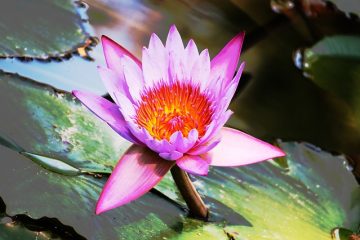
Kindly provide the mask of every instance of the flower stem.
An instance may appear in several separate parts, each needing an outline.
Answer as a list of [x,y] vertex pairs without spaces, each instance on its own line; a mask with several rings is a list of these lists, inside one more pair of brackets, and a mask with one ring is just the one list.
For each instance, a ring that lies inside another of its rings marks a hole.
[[201,219],[206,220],[207,220],[209,212],[208,208],[207,208],[196,189],[195,188],[188,175],[185,171],[181,170],[178,166],[175,165],[171,170],[171,173],[176,184],[189,209],[189,212],[190,216]]

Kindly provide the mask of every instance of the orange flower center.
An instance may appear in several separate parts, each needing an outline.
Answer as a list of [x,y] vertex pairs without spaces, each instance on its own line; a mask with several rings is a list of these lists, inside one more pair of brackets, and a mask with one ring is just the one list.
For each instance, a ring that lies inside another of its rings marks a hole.
[[208,96],[200,92],[200,88],[186,83],[177,83],[170,85],[161,85],[145,91],[142,95],[141,100],[136,110],[136,121],[139,126],[144,128],[148,131],[150,135],[159,140],[165,139],[169,140],[170,136],[177,131],[181,131],[184,137],[188,136],[189,131],[195,128],[198,132],[200,137],[204,135],[206,130],[206,126],[210,123],[213,112],[212,106]]

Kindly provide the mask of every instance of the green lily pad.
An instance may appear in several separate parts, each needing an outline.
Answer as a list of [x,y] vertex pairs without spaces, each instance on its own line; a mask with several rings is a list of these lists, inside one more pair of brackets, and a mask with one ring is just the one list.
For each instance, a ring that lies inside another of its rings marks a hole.
[[305,143],[293,143],[280,143],[280,147],[287,152],[286,162],[288,167],[283,167],[276,162],[270,161],[239,168],[212,168],[208,177],[194,177],[196,187],[203,195],[215,198],[243,216],[251,223],[252,227],[238,226],[234,225],[225,227],[225,232],[235,239],[247,240],[254,239],[280,239],[331,239],[331,232],[335,227],[343,226],[355,231],[360,223],[360,189],[351,173],[346,168],[344,156],[334,156],[312,145]]
[[[89,239],[135,239],[140,236],[144,239],[224,239],[231,237],[238,239],[294,239],[331,239],[331,230],[339,226],[354,230],[359,226],[360,204],[360,190],[352,174],[346,169],[343,156],[334,156],[309,144],[287,143],[280,143],[280,147],[287,152],[287,156],[279,163],[270,161],[239,168],[212,168],[208,177],[194,177],[194,183],[211,209],[211,222],[205,223],[201,221],[189,219],[179,205],[155,193],[150,193],[130,204],[98,216],[94,214],[95,204],[107,177],[96,178],[92,175],[84,174],[84,170],[105,173],[110,171],[121,154],[129,143],[124,141],[105,124],[77,102],[69,94],[12,74],[0,73],[0,110],[5,113],[0,121],[1,130],[0,163],[0,195],[7,206],[6,211],[10,216],[25,214],[34,219],[43,217],[56,218],[64,225],[72,226],[79,235]],[[166,177],[156,188],[181,204],[181,200],[170,178]],[[76,146],[68,149],[68,142]],[[82,170],[78,172],[72,168]]]
[[333,93],[345,101],[351,108],[354,112],[356,117],[356,124],[360,127],[360,37],[356,36],[333,36],[331,37],[326,37],[312,47],[305,50],[304,54],[302,67],[305,74],[322,88]]
[[78,7],[74,0],[56,0],[52,1],[42,0],[29,1],[23,0],[3,0],[1,4],[0,13],[0,35],[2,36],[0,40],[0,57],[19,57],[43,59],[47,59],[50,57],[62,57],[76,51],[77,48],[90,44],[89,34],[85,28],[85,23],[80,15]]
[[[276,169],[272,162],[255,165],[244,168],[239,168],[235,170],[241,178],[243,188],[248,190],[247,193],[239,191],[236,199],[244,199],[243,204],[238,204],[234,200],[224,203],[238,210],[253,224],[254,228],[241,228],[237,230],[245,240],[242,233],[250,239],[281,239],[285,236],[290,239],[330,239],[329,233],[336,226],[343,226],[356,230],[360,223],[360,207],[359,203],[360,195],[360,189],[351,173],[343,166],[344,158],[334,156],[315,147],[307,144],[287,143],[281,143],[280,146],[287,154],[288,169],[280,167]],[[253,208],[254,205],[259,206],[271,206],[261,213],[260,208]],[[264,183],[253,186],[253,181]],[[263,213],[263,219],[250,215],[259,216]],[[256,193],[260,193],[261,197],[256,197]],[[344,185],[351,188],[344,190]],[[229,195],[234,196],[231,190]],[[234,230],[234,226],[228,228]],[[209,190],[207,194],[212,194]]]
[[[145,239],[192,239],[196,236],[200,239],[226,239],[229,235],[239,239],[283,239],[287,237],[291,239],[331,239],[331,230],[339,225],[351,229],[356,229],[359,224],[360,204],[359,206],[360,190],[352,175],[344,168],[342,156],[336,157],[307,144],[281,143],[280,145],[287,153],[288,168],[284,168],[272,161],[240,168],[212,168],[209,176],[194,179],[195,185],[202,194],[217,200],[243,216],[250,222],[252,226],[240,224],[229,224],[231,218],[225,219],[221,222],[206,223],[185,218],[181,209],[155,194],[150,193],[130,204],[96,217],[93,211],[97,197],[106,179],[89,176],[66,176],[50,172],[33,163],[10,149],[0,146],[1,165],[7,168],[0,168],[1,195],[7,205],[7,213],[13,215],[25,213],[34,218],[45,216],[58,218],[63,224],[72,226],[78,234],[89,239],[124,239],[135,238],[140,235]],[[217,208],[217,204],[213,204],[210,209]]]
[[25,214],[32,218],[36,219],[46,216],[52,218],[56,218],[64,225],[72,226],[79,235],[89,239],[128,239],[128,237],[135,239],[140,235],[145,239],[149,239],[163,231],[171,231],[182,218],[184,212],[176,206],[155,194],[149,193],[138,201],[113,211],[97,216],[94,211],[96,201],[107,178],[97,178],[88,175],[74,176],[66,176],[48,171],[33,163],[21,155],[7,148],[0,146],[1,165],[7,167],[2,167],[0,178],[2,182],[0,189],[1,196],[6,204],[6,212],[10,215]]
[[69,165],[68,168],[75,168],[82,171],[110,173],[113,167],[121,155],[130,146],[129,142],[123,139],[116,133],[105,123],[99,119],[72,97],[69,93],[57,90],[46,85],[39,84],[19,76],[0,72],[0,110],[4,113],[0,120],[0,144],[11,145],[13,149],[23,152],[26,156],[30,157],[42,165],[47,165],[56,171],[56,167],[61,171],[60,165],[54,162],[61,161]]

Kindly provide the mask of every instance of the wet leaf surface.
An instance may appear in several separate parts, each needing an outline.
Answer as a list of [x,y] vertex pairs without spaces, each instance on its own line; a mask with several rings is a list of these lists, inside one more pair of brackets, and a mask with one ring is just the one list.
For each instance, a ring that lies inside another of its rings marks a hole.
[[[163,237],[178,239],[190,239],[200,234],[204,239],[210,236],[226,236],[223,227],[229,232],[239,232],[239,236],[251,238],[255,236],[260,239],[276,239],[276,236],[291,236],[296,240],[296,229],[305,229],[310,239],[329,239],[331,229],[338,226],[353,228],[358,224],[359,207],[356,203],[359,198],[359,190],[353,176],[342,166],[343,158],[335,157],[316,148],[304,144],[286,143],[280,145],[288,154],[288,158],[280,165],[269,162],[241,168],[213,168],[208,178],[195,178],[195,184],[204,196],[207,204],[211,207],[213,215],[210,219],[214,223],[204,223],[184,218],[185,212],[176,204],[154,193],[150,193],[131,204],[100,216],[94,216],[95,204],[106,177],[95,178],[91,175],[78,174],[74,176],[63,174],[62,169],[50,169],[55,165],[43,164],[47,161],[54,164],[50,158],[33,159],[36,154],[46,154],[57,160],[74,167],[96,172],[109,172],[123,151],[120,146],[128,145],[109,128],[65,92],[59,92],[48,86],[38,84],[27,79],[14,75],[2,73],[0,82],[2,91],[0,96],[5,97],[1,104],[2,111],[7,113],[1,126],[9,126],[0,130],[17,145],[5,144],[1,149],[1,160],[6,168],[0,169],[0,195],[7,205],[8,215],[26,214],[33,218],[39,218],[44,216],[57,218],[62,224],[72,226],[78,234],[90,239],[112,239],[116,237],[123,239],[140,231],[144,238]],[[171,180],[168,176],[157,188],[176,201],[181,203]],[[72,129],[65,142],[62,127]],[[280,227],[284,218],[289,223],[287,227]],[[26,153],[16,153],[17,149],[24,149],[32,154]],[[266,235],[267,230],[275,233],[271,235]],[[69,144],[76,147],[66,150]],[[264,216],[264,205],[267,210]]]
[[[338,226],[355,228],[358,223],[359,205],[355,204],[359,198],[359,190],[351,173],[346,171],[342,163],[344,159],[340,157],[334,157],[314,147],[302,144],[288,143],[280,145],[289,154],[285,164],[279,165],[269,162],[241,168],[213,168],[208,178],[195,178],[195,184],[204,196],[207,204],[211,207],[213,215],[210,219],[214,223],[204,223],[184,218],[185,212],[176,204],[152,192],[131,204],[100,216],[94,216],[95,204],[106,177],[95,178],[91,175],[77,174],[72,176],[63,172],[53,159],[78,168],[96,172],[109,172],[122,152],[119,146],[129,145],[117,136],[104,124],[76,102],[65,92],[59,92],[48,86],[41,85],[18,76],[2,73],[0,83],[2,92],[0,96],[6,97],[7,101],[1,99],[3,111],[7,113],[1,126],[9,126],[0,130],[11,140],[30,153],[17,154],[15,150],[19,149],[8,144],[1,148],[1,160],[6,168],[0,169],[0,195],[7,205],[8,215],[26,214],[33,218],[48,217],[56,217],[62,224],[72,226],[78,234],[90,239],[111,239],[115,238],[125,239],[140,232],[145,238],[164,237],[178,239],[191,239],[199,234],[204,238],[220,236],[226,237],[223,227],[229,232],[237,232],[243,237],[265,239],[274,239],[278,236],[291,236],[296,239],[296,229],[305,229],[309,239],[329,239],[331,229]],[[156,188],[181,203],[171,180],[167,178]],[[70,135],[65,135],[67,140],[63,142],[62,126],[72,130]],[[34,153],[52,155],[52,159],[34,155]],[[284,228],[280,223],[285,219],[289,224]],[[76,147],[66,150],[69,144]],[[267,210],[264,216],[264,205]],[[274,234],[264,234],[269,231]]]
[[[36,83],[18,76],[0,72],[0,111],[4,113],[0,119],[0,132],[1,138],[7,141],[5,145],[11,145],[15,149],[19,149],[38,163],[54,169],[57,167],[60,172],[61,170],[60,166],[55,164],[56,161],[62,161],[71,167],[79,169],[83,171],[98,172],[105,172],[109,173],[121,154],[130,146],[130,143],[118,136],[108,125],[104,123],[73,98],[71,94],[57,90],[48,86]],[[6,141],[0,141],[1,144]],[[98,148],[101,143],[102,147]]]
[[[341,156],[334,156],[312,145],[305,143],[280,143],[280,147],[287,152],[286,162],[288,167],[283,167],[272,161],[240,168],[212,168],[208,177],[194,178],[196,187],[203,195],[217,199],[243,216],[251,223],[252,227],[226,226],[224,230],[236,239],[317,239],[331,239],[331,230],[337,226],[345,226],[351,229],[356,229],[359,225],[360,205],[358,204],[360,197],[360,190],[354,178],[343,164],[345,158]],[[162,186],[163,181],[158,188]]]
[[[348,229],[343,235],[356,230],[360,224],[360,189],[350,172],[343,156],[335,156],[310,144],[290,142],[278,142],[287,153],[287,158],[239,168],[212,168],[208,177],[193,177],[196,186],[211,210],[209,223],[187,218],[184,203],[169,175],[150,193],[130,204],[96,217],[94,208],[101,189],[117,160],[130,145],[73,98],[70,94],[16,75],[0,72],[0,155],[0,195],[6,203],[8,216],[17,216],[17,222],[6,216],[4,205],[0,203],[0,239],[56,239],[56,232],[67,232],[67,225],[76,232],[61,238],[66,239],[140,239],[262,239],[266,240],[305,239],[330,240],[333,228]],[[271,13],[270,1],[233,1],[222,3],[215,1],[100,1],[88,0],[90,21],[97,35],[106,34],[118,41],[136,55],[140,57],[141,46],[147,44],[150,33],[157,32],[164,41],[170,24],[176,23],[185,40],[193,37],[201,48],[209,47],[212,57],[233,36],[240,31],[247,30],[245,46],[248,51],[241,57],[247,62],[246,75],[250,80],[246,87],[240,86],[241,92],[232,104],[235,115],[230,121],[230,125],[265,139],[306,140],[328,149],[357,154],[360,147],[359,105],[356,79],[358,79],[358,41],[346,36],[327,38],[305,52],[302,59],[311,66],[304,69],[310,81],[293,65],[292,56],[297,48],[313,45],[313,41],[326,34],[353,33],[359,24],[352,17],[335,15],[327,10],[308,22],[290,6],[293,1],[272,1],[283,15]],[[87,39],[86,26],[81,20],[81,12],[72,2],[36,0],[32,5],[23,0],[12,2],[6,0],[8,11],[1,19],[11,14],[10,18],[23,11],[16,12],[21,4],[42,13],[19,16],[13,24],[36,23],[40,33],[34,32],[32,25],[23,31],[14,31],[21,41],[27,33],[33,37],[20,43],[29,45],[16,47],[17,41],[7,42],[8,38],[0,39],[0,53],[25,55],[31,54],[39,58],[66,53],[81,45],[73,45]],[[91,54],[95,61],[88,61],[78,56],[61,62],[22,62],[15,59],[0,59],[0,68],[67,90],[78,89],[89,90],[102,95],[105,91],[96,72],[96,65],[105,65],[99,44]],[[357,11],[352,7],[345,7],[336,1],[339,9],[345,12]],[[45,232],[39,218],[49,227]],[[9,26],[0,27],[0,31],[11,30]],[[339,77],[348,81],[339,85]],[[66,21],[52,22],[65,16]],[[51,34],[54,30],[64,34]],[[42,39],[44,32],[50,35]],[[340,66],[342,73],[336,72]]]
[[[131,236],[135,237],[141,234],[146,240],[162,231],[171,231],[181,219],[184,212],[182,210],[154,194],[150,193],[137,202],[107,213],[97,217],[94,212],[96,202],[106,178],[95,178],[92,176],[83,175],[74,177],[62,175],[48,171],[35,164],[19,154],[11,150],[0,147],[2,165],[7,167],[8,174],[1,172],[1,179],[2,183],[0,193],[7,207],[7,211],[8,215],[26,214],[32,218],[40,218],[44,216],[51,217],[56,217],[62,224],[72,226],[78,234],[89,239],[127,239]],[[132,231],[124,231],[127,227],[132,228]]]
[[90,43],[89,34],[85,29],[85,24],[80,16],[77,4],[72,0],[61,1],[57,0],[54,1],[40,0],[33,1],[19,0],[14,1],[10,0],[3,0],[1,4],[0,13],[0,35],[2,36],[0,40],[0,57],[15,57],[28,58],[47,59],[50,57],[61,57],[73,53],[78,48]]
[[25,213],[35,219],[43,216],[56,217],[63,224],[73,226],[77,233],[89,239],[127,239],[141,235],[143,239],[195,239],[226,239],[226,232],[231,233],[241,239],[283,239],[285,235],[291,239],[331,239],[331,228],[342,226],[355,230],[359,223],[360,207],[358,203],[360,196],[359,188],[350,172],[342,165],[343,158],[333,156],[310,145],[293,143],[281,143],[280,145],[288,154],[288,168],[284,169],[273,161],[241,168],[212,168],[208,177],[194,179],[197,187],[201,193],[207,196],[206,202],[209,203],[209,198],[218,199],[210,205],[212,210],[225,206],[244,218],[251,224],[231,223],[234,216],[227,216],[221,221],[206,223],[196,220],[184,218],[184,212],[174,204],[154,194],[150,193],[130,204],[96,217],[93,210],[99,193],[106,179],[83,175],[71,177],[49,172],[10,149],[0,146],[1,162],[8,167],[0,170],[0,179],[3,184],[0,187],[0,193],[7,206],[7,213],[12,215]]

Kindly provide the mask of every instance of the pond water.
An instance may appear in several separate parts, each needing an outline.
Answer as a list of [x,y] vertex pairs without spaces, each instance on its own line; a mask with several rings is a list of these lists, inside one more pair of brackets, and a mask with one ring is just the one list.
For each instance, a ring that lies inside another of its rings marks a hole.
[[[25,0],[16,0],[18,10],[32,15],[16,22],[34,34],[27,36],[13,34],[12,38],[8,19],[0,20],[0,34],[14,40],[14,44],[7,45],[0,40],[0,124],[0,160],[5,167],[0,167],[0,232],[0,239],[41,239],[124,239],[141,237],[145,239],[261,239],[265,240],[298,239],[331,240],[331,229],[338,227],[352,228],[344,231],[350,235],[360,223],[359,188],[351,172],[359,172],[360,140],[360,23],[355,1],[349,0],[353,6],[335,5],[338,1],[231,0],[227,1],[209,0],[86,0],[82,2],[67,0],[37,0],[30,4]],[[128,148],[129,144],[93,115],[69,94],[72,90],[85,90],[100,95],[107,94],[96,67],[105,65],[100,39],[101,35],[107,35],[141,59],[141,47],[147,45],[151,34],[155,32],[164,41],[171,24],[175,23],[185,42],[194,39],[200,50],[208,48],[212,58],[233,36],[244,30],[246,34],[241,60],[246,62],[245,73],[230,107],[235,112],[227,125],[278,145],[286,151],[288,157],[240,168],[213,168],[207,178],[197,177],[192,178],[207,204],[213,209],[210,221],[205,223],[188,217],[184,203],[169,175],[152,192],[131,204],[100,216],[94,214],[95,203],[102,188],[120,155]],[[24,55],[7,59],[4,53],[20,51],[17,44],[23,44],[21,51],[28,51],[29,46],[53,54],[37,56]],[[0,12],[14,9],[13,0],[4,0]],[[352,166],[347,162],[345,155],[353,157]],[[62,16],[67,16],[66,24],[60,24]],[[66,54],[58,54],[63,48]],[[31,20],[38,25],[32,27]]]

